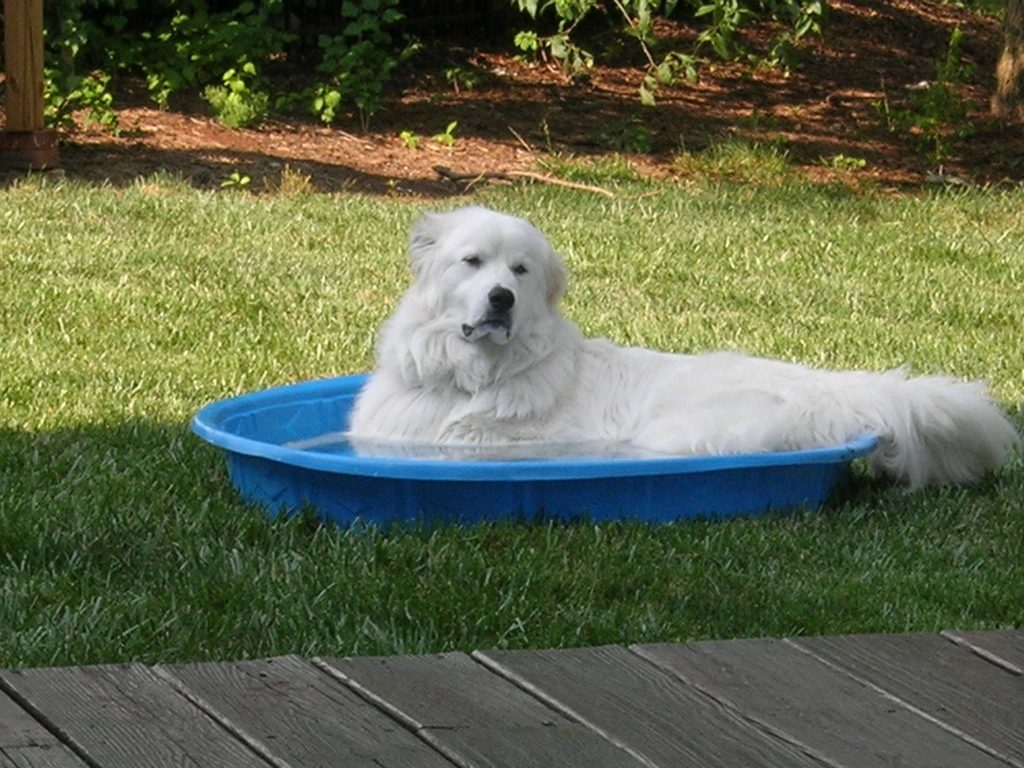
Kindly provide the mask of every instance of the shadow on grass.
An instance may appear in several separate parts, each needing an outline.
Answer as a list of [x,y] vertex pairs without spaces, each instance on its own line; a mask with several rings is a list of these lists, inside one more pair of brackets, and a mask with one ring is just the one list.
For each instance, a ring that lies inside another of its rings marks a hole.
[[[175,424],[130,421],[113,424],[34,432],[0,427],[0,544],[10,544],[40,525],[47,526],[62,521],[69,526],[94,526],[114,537],[145,535],[150,528],[181,525],[184,530],[205,526],[208,533],[221,528],[229,516],[267,521],[266,509],[242,501],[228,478],[224,453],[193,435],[187,423]],[[821,509],[799,509],[800,514],[854,507],[866,510],[892,500],[895,495],[906,496],[909,503],[942,492],[928,489],[907,494],[887,481],[869,476],[865,459],[858,459]],[[963,492],[986,496],[1000,493],[1000,487],[1008,475],[1017,476],[1021,460],[1018,456],[1008,469]],[[294,515],[309,532],[321,527],[312,509],[304,509]],[[770,510],[772,516],[786,516],[788,510]],[[1018,409],[1015,419],[1019,425],[1024,419]],[[584,514],[578,522],[589,524]],[[443,521],[431,527],[445,527]]]
[[[61,147],[61,169],[35,174],[52,179],[66,179],[99,185],[128,186],[155,175],[168,175],[199,189],[214,190],[234,186],[261,192],[281,188],[284,169],[288,167],[295,179],[308,178],[309,191],[328,192],[354,191],[379,195],[408,195],[427,198],[451,197],[454,189],[439,180],[421,179],[396,179],[392,176],[361,171],[343,164],[303,158],[293,159],[269,153],[202,147],[194,149],[169,149],[111,141],[84,145],[67,144]],[[0,189],[14,185],[29,176],[28,172],[0,167]],[[250,180],[239,185],[231,180],[244,177]]]
[[672,525],[517,523],[338,532],[307,515],[271,524],[259,509],[240,503],[225,475],[223,458],[180,425],[140,420],[35,432],[0,427],[0,648],[0,665],[77,664],[128,660],[187,661],[297,653],[311,655],[432,652],[479,647],[552,647],[676,639],[965,627],[1019,621],[1020,470],[975,490],[904,493],[861,477],[825,508],[717,523],[702,521]]

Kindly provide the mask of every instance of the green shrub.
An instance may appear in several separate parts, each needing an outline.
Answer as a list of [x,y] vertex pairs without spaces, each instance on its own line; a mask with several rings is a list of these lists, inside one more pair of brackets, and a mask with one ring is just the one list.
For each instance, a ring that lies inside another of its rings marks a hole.
[[129,63],[145,74],[151,96],[158,105],[165,108],[171,95],[184,89],[198,87],[222,79],[229,70],[240,70],[247,62],[262,63],[281,52],[294,37],[276,28],[274,21],[282,12],[283,0],[261,0],[258,4],[249,0],[228,11],[211,12],[205,0],[193,0],[191,13],[181,12],[175,14],[155,31],[143,31],[136,49],[138,59]]
[[[207,0],[193,0],[187,4],[162,2],[140,7],[136,0],[55,0],[46,4],[44,21],[46,73],[45,98],[48,124],[58,127],[72,126],[74,110],[87,109],[91,119],[107,127],[117,127],[111,85],[115,74],[139,74],[145,77],[151,98],[161,107],[167,107],[171,95],[182,90],[220,83],[231,89],[226,81],[244,71],[247,63],[260,64],[283,52],[295,37],[283,31],[279,22],[283,9],[283,0],[244,0],[228,10],[214,12]],[[250,112],[263,99],[254,95],[244,99]],[[255,74],[245,80],[246,91],[255,92]]]
[[263,122],[268,112],[269,104],[269,97],[267,93],[250,88],[247,79],[256,77],[256,67],[250,62],[246,62],[240,70],[230,69],[223,75],[223,85],[209,86],[203,91],[203,97],[212,107],[218,120],[226,126],[236,129],[257,126]]
[[[100,66],[107,61],[91,54],[93,48],[112,48],[102,27],[82,14],[83,3],[66,0],[55,5],[63,6],[62,12],[52,19],[46,29],[46,46],[44,52],[44,117],[48,126],[56,128],[68,128],[74,125],[74,112],[84,109],[88,111],[89,119],[107,128],[117,129],[117,116],[113,109],[113,97],[110,90],[111,74]],[[118,22],[110,22],[116,27]]]
[[118,127],[118,117],[113,108],[113,96],[109,88],[111,76],[100,70],[83,74],[48,67],[44,71],[44,119],[47,125],[57,128],[71,128],[74,124],[73,112],[86,109],[88,120],[114,132]]
[[[268,87],[256,76],[244,77],[244,92],[224,83],[227,73],[239,73],[250,63],[261,72],[273,61],[287,59],[298,36],[291,33],[283,0],[188,0],[158,0],[144,5],[136,0],[53,0],[45,6],[48,117],[52,125],[70,125],[77,110],[87,109],[92,120],[115,127],[111,78],[124,73],[144,76],[153,102],[165,108],[176,93],[186,90],[203,92],[226,120],[258,121],[265,110],[264,95]],[[824,0],[622,0],[510,0],[531,22],[513,38],[522,51],[555,59],[569,78],[584,76],[602,50],[589,51],[580,30],[594,30],[596,20],[615,33],[616,44],[625,39],[637,45],[646,61],[638,95],[644,104],[654,105],[657,90],[682,78],[694,79],[705,50],[727,59],[746,54],[737,32],[755,17],[776,20],[781,31],[768,51],[754,58],[759,62],[790,67],[800,38],[820,32],[825,13]],[[277,104],[309,108],[324,122],[333,123],[346,111],[354,112],[364,128],[379,109],[398,63],[417,49],[394,34],[403,17],[399,0],[343,0],[335,28],[318,30],[314,82],[301,83],[291,95],[277,95]],[[687,13],[702,28],[695,46],[686,50],[671,46],[656,35],[656,17]],[[473,88],[477,74],[460,66],[447,69],[447,78],[457,90]]]
[[344,0],[341,9],[342,17],[348,22],[339,35],[320,35],[319,42],[322,58],[317,70],[328,78],[314,89],[312,109],[327,124],[335,121],[343,104],[350,104],[356,108],[362,128],[366,131],[370,119],[380,107],[385,87],[400,59],[389,29],[404,17],[398,9],[399,0]]
[[908,107],[890,108],[887,98],[875,105],[888,130],[914,137],[920,151],[936,164],[941,164],[951,156],[954,141],[967,138],[975,132],[976,126],[967,116],[975,105],[964,96],[964,87],[973,73],[973,65],[964,61],[962,52],[964,37],[961,27],[956,27],[951,34],[945,57],[936,63],[936,81],[924,83],[910,91]]
[[[697,23],[704,25],[692,50],[663,50],[664,44],[655,34],[653,20],[658,15],[669,16],[676,12],[680,0],[614,0],[609,4],[590,0],[513,0],[513,4],[534,21],[534,28],[521,31],[515,36],[515,43],[523,52],[549,55],[560,63],[565,74],[571,78],[579,75],[594,64],[595,55],[579,45],[575,33],[585,20],[604,14],[606,23],[617,25],[623,34],[635,40],[646,60],[645,75],[639,88],[639,97],[644,104],[653,105],[657,89],[683,78],[693,80],[697,75],[698,56],[709,46],[719,58],[732,59],[746,53],[756,63],[789,68],[795,63],[797,41],[808,35],[821,33],[826,10],[825,0],[689,0],[685,3]],[[781,23],[781,31],[773,41],[767,54],[755,57],[741,44],[738,33],[745,24],[756,18],[766,18]],[[555,18],[555,30],[548,32],[541,31],[550,26],[551,16]]]

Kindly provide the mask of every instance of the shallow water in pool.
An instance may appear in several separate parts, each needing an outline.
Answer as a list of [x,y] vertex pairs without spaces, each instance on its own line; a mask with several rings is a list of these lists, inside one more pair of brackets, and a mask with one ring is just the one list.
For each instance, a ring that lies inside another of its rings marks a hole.
[[582,443],[519,443],[499,445],[437,445],[359,441],[351,441],[346,431],[333,431],[301,440],[286,442],[283,447],[298,450],[348,457],[425,460],[466,461],[519,461],[645,459],[674,458],[625,443],[588,442]]

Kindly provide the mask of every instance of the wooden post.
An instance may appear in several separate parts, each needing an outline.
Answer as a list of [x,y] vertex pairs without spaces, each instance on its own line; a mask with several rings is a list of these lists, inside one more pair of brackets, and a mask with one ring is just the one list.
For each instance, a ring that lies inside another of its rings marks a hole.
[[4,0],[4,65],[6,92],[6,123],[4,132],[0,136],[0,164],[31,169],[55,168],[59,163],[56,134],[44,127],[43,74],[43,0]]

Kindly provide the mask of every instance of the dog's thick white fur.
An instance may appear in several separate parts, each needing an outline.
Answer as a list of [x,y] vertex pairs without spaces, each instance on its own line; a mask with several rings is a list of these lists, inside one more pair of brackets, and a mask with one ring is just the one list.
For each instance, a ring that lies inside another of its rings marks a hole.
[[1015,428],[988,397],[982,384],[935,376],[908,378],[904,372],[833,372],[730,352],[681,355],[617,346],[604,339],[584,339],[576,325],[562,316],[556,307],[565,287],[565,268],[545,237],[526,221],[477,206],[423,216],[413,227],[409,243],[414,282],[379,333],[377,366],[353,407],[348,435],[359,444],[496,446],[525,443],[620,443],[658,454],[722,454],[802,449],[840,444],[870,432],[881,439],[871,461],[874,470],[912,486],[970,483],[1002,465],[1019,441]]

